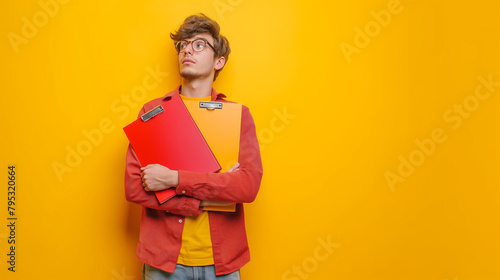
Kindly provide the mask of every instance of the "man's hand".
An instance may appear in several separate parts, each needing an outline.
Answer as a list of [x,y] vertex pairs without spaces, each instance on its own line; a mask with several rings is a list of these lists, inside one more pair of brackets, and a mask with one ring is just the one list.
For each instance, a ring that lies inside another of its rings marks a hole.
[[178,171],[174,170],[171,170],[168,168],[159,164],[150,164],[141,168],[142,174],[141,172],[142,184],[145,191],[159,191],[173,187],[175,187],[179,184]]

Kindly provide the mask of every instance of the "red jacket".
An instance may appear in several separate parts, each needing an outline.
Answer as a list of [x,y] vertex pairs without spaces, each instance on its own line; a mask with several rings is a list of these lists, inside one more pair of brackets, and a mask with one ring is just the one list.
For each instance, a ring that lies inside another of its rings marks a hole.
[[[158,202],[153,192],[146,192],[142,186],[140,164],[132,147],[129,145],[126,158],[125,185],[125,194],[127,200],[143,206],[140,227],[140,235],[137,250],[137,255],[140,261],[168,272],[172,273],[175,268],[179,254],[184,223],[184,216],[197,216],[201,214],[200,201],[205,200],[237,203],[236,212],[209,212],[210,229],[212,238],[213,253],[216,275],[228,274],[239,269],[250,260],[249,250],[246,236],[243,203],[248,203],[254,200],[258,192],[263,172],[259,148],[253,119],[248,108],[243,105],[242,110],[240,143],[239,152],[239,170],[227,173],[201,173],[179,170],[179,184],[176,189],[178,195],[162,204]],[[171,97],[179,94],[179,88],[162,97],[155,99],[145,104],[141,110],[139,116],[150,110]],[[218,93],[212,88],[212,101],[230,102],[223,99],[225,95]]]

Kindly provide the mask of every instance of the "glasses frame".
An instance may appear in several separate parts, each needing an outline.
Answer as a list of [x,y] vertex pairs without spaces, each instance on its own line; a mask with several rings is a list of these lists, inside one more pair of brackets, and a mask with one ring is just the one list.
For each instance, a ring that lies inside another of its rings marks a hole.
[[[204,38],[198,37],[190,41],[184,40],[178,41],[174,43],[174,44],[176,50],[179,54],[185,51],[180,49],[180,45],[182,42],[186,42],[188,46],[190,44],[193,51],[194,52],[202,52],[205,48],[206,46],[207,45],[211,47],[214,52],[215,52],[215,49],[213,45]],[[202,50],[198,51],[195,50],[193,46],[193,43],[198,40],[201,40],[205,42],[206,45],[203,48]]]

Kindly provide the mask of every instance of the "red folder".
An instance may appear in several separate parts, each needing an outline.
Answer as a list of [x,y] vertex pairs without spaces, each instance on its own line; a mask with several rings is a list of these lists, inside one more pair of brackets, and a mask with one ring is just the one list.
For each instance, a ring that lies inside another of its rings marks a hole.
[[[145,114],[140,118],[123,128],[142,166],[155,163],[160,164],[174,170],[185,170],[206,173],[219,171],[221,167],[183,102],[179,96],[175,96],[157,107]],[[155,193],[159,202],[163,203],[177,194],[174,188],[169,188]]]

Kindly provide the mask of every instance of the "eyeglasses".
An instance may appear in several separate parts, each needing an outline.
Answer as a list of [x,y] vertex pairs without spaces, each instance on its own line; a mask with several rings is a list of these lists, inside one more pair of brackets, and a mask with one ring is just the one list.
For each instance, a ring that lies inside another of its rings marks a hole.
[[175,48],[178,53],[180,53],[184,52],[188,45],[191,44],[191,46],[194,52],[199,52],[203,51],[207,44],[209,46],[215,51],[215,49],[206,39],[202,38],[197,38],[191,41],[184,41],[186,40],[176,42],[175,44]]

